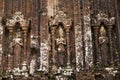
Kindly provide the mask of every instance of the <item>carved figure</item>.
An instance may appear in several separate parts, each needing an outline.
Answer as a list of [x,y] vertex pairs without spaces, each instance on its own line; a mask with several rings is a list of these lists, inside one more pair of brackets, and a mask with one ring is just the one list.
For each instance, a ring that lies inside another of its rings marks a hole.
[[66,42],[64,36],[64,32],[62,28],[61,27],[57,28],[59,29],[58,32],[59,36],[56,40],[57,48],[58,54],[58,58],[59,66],[63,66],[65,62],[65,56],[66,52],[65,54],[65,48]]
[[108,37],[106,35],[106,31],[104,27],[102,26],[100,30],[99,44],[100,48],[100,55],[101,65],[104,66],[108,66]]
[[63,36],[64,33],[62,28],[60,26],[59,28],[59,36],[56,40],[56,42],[58,46],[58,51],[61,52],[59,51],[64,51],[65,49],[64,48],[64,44],[65,46],[66,42],[64,38],[64,34]]
[[[23,49],[23,43],[21,35],[22,36],[21,30],[20,32],[19,28],[18,30],[16,30],[14,37],[13,35],[13,40],[14,41],[10,42],[9,49],[10,51],[8,52],[14,56],[14,66],[15,68],[20,67],[21,59],[21,57]],[[17,33],[17,31],[18,31],[18,32]]]

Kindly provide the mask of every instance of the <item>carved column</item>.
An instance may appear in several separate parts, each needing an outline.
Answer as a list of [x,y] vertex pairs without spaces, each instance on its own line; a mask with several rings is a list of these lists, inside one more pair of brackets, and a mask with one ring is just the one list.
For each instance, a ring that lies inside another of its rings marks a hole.
[[9,37],[12,36],[13,30],[13,26],[9,26],[8,28],[9,32]]
[[[8,60],[8,69],[10,69],[14,67],[14,53],[12,56],[10,52],[7,56]],[[9,42],[10,40],[9,45],[9,51],[13,46],[11,44],[13,36],[12,37],[13,31],[13,26],[8,26],[9,34]]]
[[94,61],[95,66],[99,60],[98,59],[99,54],[98,56],[99,53],[98,52],[99,45],[98,44],[98,36],[99,26],[98,25],[94,25],[93,29],[94,27],[94,41],[95,39],[94,44],[95,42],[94,46],[95,44],[95,48]]
[[[2,64],[3,60],[3,31],[4,31],[2,23],[0,23],[0,69],[2,69],[2,65],[3,66]],[[2,17],[0,17],[0,21],[2,21]]]
[[66,38],[67,42],[67,56],[68,56],[67,60],[67,64],[70,65],[70,46],[69,42],[70,44],[69,34],[70,30],[70,26],[66,26],[66,36],[67,40]]
[[55,62],[56,64],[55,55],[55,40],[54,42],[55,38],[54,35],[55,37],[55,33],[56,25],[52,25],[51,28],[52,41],[52,55],[53,67],[53,71],[56,71],[56,69]]
[[[115,12],[116,18],[116,22],[117,26],[116,24],[117,28],[118,33],[119,31],[118,35],[119,44],[120,46],[120,20],[119,13],[119,9],[118,0],[114,0],[115,2]],[[119,65],[120,63],[120,53],[119,54]],[[119,53],[120,51],[120,49],[118,49]]]
[[112,27],[113,27],[110,23],[107,28],[108,28],[108,32],[109,44],[109,48],[110,56],[110,60],[111,62],[109,63],[113,64],[113,50],[112,45],[113,47],[112,42]]
[[24,60],[27,61],[28,60],[27,57],[28,59],[27,54],[27,43],[26,45],[27,41],[27,28],[28,27],[24,26],[21,28],[23,29],[24,37]]

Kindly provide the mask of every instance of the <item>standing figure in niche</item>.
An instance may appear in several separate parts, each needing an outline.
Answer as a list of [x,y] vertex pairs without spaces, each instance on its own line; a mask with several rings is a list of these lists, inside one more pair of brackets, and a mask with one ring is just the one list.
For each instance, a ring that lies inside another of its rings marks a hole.
[[64,38],[64,32],[62,28],[60,27],[59,26],[58,31],[59,36],[56,40],[57,47],[58,57],[58,62],[59,66],[63,66],[65,63],[65,56],[66,52],[65,54],[65,48],[66,42]]
[[103,25],[100,29],[100,33],[99,42],[100,50],[99,48],[100,52],[100,61],[101,65],[105,67],[108,66],[108,37],[106,35],[106,31]]
[[13,42],[14,46],[13,44],[14,50],[13,49],[14,55],[14,62],[15,60],[14,65],[16,67],[20,67],[21,59],[22,49],[23,49],[22,36],[21,30],[18,28],[15,33],[15,35],[13,39]]

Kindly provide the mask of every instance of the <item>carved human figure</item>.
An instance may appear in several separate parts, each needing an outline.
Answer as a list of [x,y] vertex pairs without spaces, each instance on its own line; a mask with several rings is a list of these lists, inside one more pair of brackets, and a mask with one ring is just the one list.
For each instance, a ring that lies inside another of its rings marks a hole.
[[59,28],[59,33],[58,31],[59,36],[56,40],[56,42],[58,46],[57,50],[60,52],[60,51],[64,51],[65,47],[64,49],[64,45],[66,44],[65,38],[64,40],[64,32],[62,28],[60,26]]
[[57,49],[58,55],[57,53],[58,57],[58,62],[59,66],[63,66],[65,63],[65,58],[66,54],[65,56],[66,52],[65,54],[65,48],[66,42],[64,36],[64,32],[62,28],[60,26],[58,29],[58,33],[59,37],[56,39]]
[[108,66],[108,37],[106,35],[106,31],[103,25],[100,29],[99,43],[100,49],[99,48],[100,54],[100,60],[101,66],[105,66],[103,67]]
[[[20,32],[19,28],[15,33],[15,36],[13,38],[13,42],[11,43],[13,47],[14,61],[14,67],[20,67],[21,59],[21,57],[23,49],[23,43],[21,35],[22,36],[21,30]],[[18,31],[18,32],[17,33],[17,31]]]

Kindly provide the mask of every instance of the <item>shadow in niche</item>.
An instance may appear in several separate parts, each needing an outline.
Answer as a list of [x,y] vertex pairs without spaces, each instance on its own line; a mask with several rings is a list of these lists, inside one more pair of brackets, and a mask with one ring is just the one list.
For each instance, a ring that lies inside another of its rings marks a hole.
[[31,48],[31,55],[33,55],[37,53],[38,53],[38,49],[34,48]]
[[120,74],[116,74],[115,76],[115,80],[120,80]]

